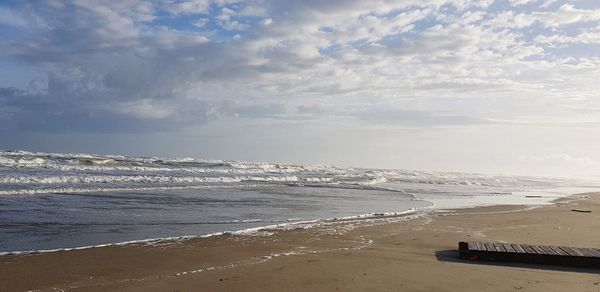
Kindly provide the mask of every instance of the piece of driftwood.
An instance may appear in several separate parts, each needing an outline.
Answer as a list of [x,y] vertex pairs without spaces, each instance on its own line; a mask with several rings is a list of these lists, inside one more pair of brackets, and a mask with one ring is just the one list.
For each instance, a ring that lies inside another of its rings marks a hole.
[[589,210],[573,209],[571,211],[583,213],[590,213],[593,211]]

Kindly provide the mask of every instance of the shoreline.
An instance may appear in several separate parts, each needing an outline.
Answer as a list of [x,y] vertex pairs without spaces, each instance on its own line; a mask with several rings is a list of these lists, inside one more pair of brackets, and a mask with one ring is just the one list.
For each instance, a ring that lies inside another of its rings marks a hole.
[[[501,221],[516,215],[530,218],[532,214],[559,209],[569,217],[568,207],[582,203],[592,206],[600,199],[598,193],[588,193],[575,195],[555,200],[552,205],[534,206],[512,205],[479,207],[448,210],[435,210],[402,216],[327,222],[310,228],[282,230],[266,230],[273,233],[266,236],[256,235],[252,236],[231,234],[219,236],[160,242],[151,245],[133,244],[44,253],[0,255],[0,290],[13,291],[39,289],[43,291],[58,288],[68,290],[104,291],[109,290],[153,290],[160,291],[202,283],[216,274],[222,274],[216,283],[233,282],[219,279],[234,279],[231,275],[241,272],[251,273],[258,279],[274,279],[269,273],[257,271],[282,261],[295,261],[294,267],[302,271],[310,263],[321,261],[320,257],[349,258],[354,253],[368,253],[373,249],[378,249],[383,239],[388,240],[392,237],[407,237],[409,233],[424,232],[431,235],[431,226],[437,222],[456,221],[452,228],[459,228],[461,224],[474,224],[468,220],[459,220],[465,217],[496,217]],[[246,282],[236,287],[240,290],[260,290],[254,281]],[[291,286],[275,281],[274,290],[290,290]],[[401,243],[383,253],[383,258],[389,257],[394,248],[402,249]],[[566,244],[571,238],[556,237],[556,243]],[[462,238],[472,238],[482,235],[481,230]],[[309,280],[312,276],[301,274],[296,278]],[[362,262],[368,259],[361,257],[352,261]],[[319,290],[330,290],[325,287],[313,286]],[[206,290],[219,290],[218,285]],[[582,216],[598,216],[596,212]],[[482,266],[467,264],[470,268]],[[422,254],[414,260],[424,259]],[[386,291],[392,287],[379,287]],[[600,242],[600,237],[596,236],[596,242]],[[566,216],[557,212],[556,216]],[[456,248],[453,243],[449,248]],[[30,278],[37,278],[33,283]]]
[[179,241],[201,239],[222,236],[269,236],[267,235],[261,235],[260,232],[279,231],[286,231],[296,229],[309,229],[316,225],[342,223],[350,221],[355,221],[379,219],[384,219],[403,218],[414,214],[425,215],[431,212],[424,210],[417,210],[411,209],[401,212],[374,213],[351,216],[306,220],[253,227],[237,230],[230,231],[230,230],[198,235],[188,235],[142,239],[111,243],[104,243],[95,245],[34,250],[14,251],[0,252],[0,256],[19,255],[29,255],[58,252],[64,252],[97,248],[114,247],[133,245],[150,245],[154,243],[158,244]]
[[[386,218],[403,217],[409,215],[418,214],[424,216],[440,212],[448,212],[452,210],[504,205],[487,202],[482,202],[468,206],[458,205],[455,207],[436,207],[435,201],[429,201],[415,197],[415,200],[430,202],[431,206],[416,208],[411,208],[403,211],[395,212],[369,213],[339,217],[309,219],[297,221],[291,221],[273,224],[245,228],[237,230],[227,230],[210,233],[194,235],[180,235],[164,237],[147,238],[95,244],[91,245],[28,250],[0,251],[0,256],[13,255],[18,255],[37,254],[68,251],[83,250],[97,248],[114,247],[132,245],[140,245],[173,241],[191,240],[196,239],[208,238],[216,236],[229,236],[233,235],[250,236],[254,236],[253,233],[266,232],[270,230],[287,230],[295,227],[309,229],[314,225],[357,220],[386,219]],[[534,199],[544,199],[537,202],[533,201],[528,204],[506,204],[510,206],[524,205],[533,207],[550,205],[557,201],[581,194],[564,194],[557,198],[536,196]],[[261,220],[243,220],[250,221],[261,222]]]

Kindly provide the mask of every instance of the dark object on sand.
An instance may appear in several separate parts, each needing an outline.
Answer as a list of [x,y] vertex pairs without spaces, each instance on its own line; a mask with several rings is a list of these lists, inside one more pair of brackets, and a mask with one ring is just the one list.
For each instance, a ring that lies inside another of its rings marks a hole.
[[529,198],[542,198],[542,196],[540,195],[527,195],[524,197]]
[[493,242],[483,242],[470,241],[466,242],[459,242],[459,252],[461,258],[469,260],[478,260],[502,262],[525,263],[574,267],[593,268],[600,269],[600,249],[557,246],[531,245]]
[[573,209],[571,211],[583,213],[590,213],[593,211],[589,210]]

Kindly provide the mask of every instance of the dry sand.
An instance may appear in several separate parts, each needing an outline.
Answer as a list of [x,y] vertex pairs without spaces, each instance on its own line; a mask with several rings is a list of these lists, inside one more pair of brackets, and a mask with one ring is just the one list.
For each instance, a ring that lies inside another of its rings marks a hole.
[[[498,265],[466,262],[457,258],[457,242],[463,240],[488,240],[532,244],[562,245],[600,248],[600,195],[588,194],[575,201],[531,209],[521,206],[499,206],[457,210],[405,221],[401,218],[364,221],[352,221],[302,230],[276,231],[270,236],[223,236],[166,243],[152,246],[132,245],[30,255],[16,255],[0,256],[0,291],[40,290],[45,291],[239,291],[511,291],[600,291],[600,270],[509,264]],[[591,214],[572,212],[573,208],[592,210]]]

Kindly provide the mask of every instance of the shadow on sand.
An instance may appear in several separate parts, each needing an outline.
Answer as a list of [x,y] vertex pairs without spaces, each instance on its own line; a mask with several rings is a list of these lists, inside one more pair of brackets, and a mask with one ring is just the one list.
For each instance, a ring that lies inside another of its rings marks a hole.
[[465,264],[477,265],[498,266],[516,268],[537,269],[542,270],[559,271],[580,273],[599,274],[600,276],[600,269],[592,269],[584,268],[568,267],[548,265],[531,264],[521,263],[503,262],[481,261],[471,261],[460,258],[457,250],[443,250],[435,252],[436,259],[441,262],[449,262]]

